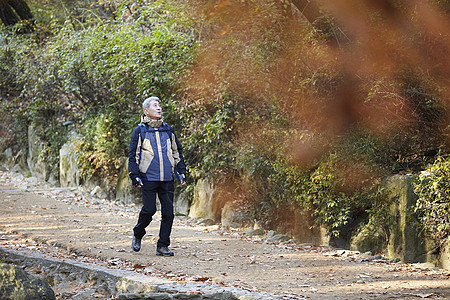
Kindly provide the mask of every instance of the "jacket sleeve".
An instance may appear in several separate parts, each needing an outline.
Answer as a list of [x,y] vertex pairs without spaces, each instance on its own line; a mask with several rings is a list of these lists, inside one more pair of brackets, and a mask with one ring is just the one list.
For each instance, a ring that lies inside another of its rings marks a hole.
[[174,129],[171,127],[170,126],[170,130],[173,136],[173,138],[175,141],[175,143],[176,147],[174,147],[178,153],[179,160],[175,167],[176,172],[179,174],[187,175],[186,174],[186,167],[184,159],[182,152],[182,148],[176,136]]
[[133,131],[130,143],[128,155],[128,167],[129,175],[139,175],[139,166],[138,166],[141,144],[140,129],[138,125]]

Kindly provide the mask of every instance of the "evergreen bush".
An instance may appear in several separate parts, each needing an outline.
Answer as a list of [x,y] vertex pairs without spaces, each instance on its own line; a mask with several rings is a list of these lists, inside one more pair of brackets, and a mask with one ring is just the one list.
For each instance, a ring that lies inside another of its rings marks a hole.
[[427,169],[418,175],[415,182],[415,191],[419,197],[416,206],[415,210],[418,214],[421,221],[422,227],[430,238],[436,241],[437,245],[441,245],[450,237],[450,156],[439,156],[433,164],[429,165]]

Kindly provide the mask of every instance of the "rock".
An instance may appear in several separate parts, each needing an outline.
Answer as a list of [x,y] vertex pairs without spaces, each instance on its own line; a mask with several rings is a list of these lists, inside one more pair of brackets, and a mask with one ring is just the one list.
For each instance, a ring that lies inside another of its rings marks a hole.
[[211,219],[216,220],[216,215],[220,214],[220,210],[219,212],[215,211],[215,207],[213,197],[215,192],[215,188],[213,182],[207,179],[199,179],[195,187],[194,193],[194,197],[191,205],[189,213],[189,217],[194,218]]
[[199,225],[212,226],[216,224],[216,222],[214,220],[210,219],[200,219],[198,223]]
[[243,234],[247,236],[253,236],[264,235],[265,233],[266,232],[262,229],[254,229],[248,228],[243,230]]
[[274,230],[269,230],[266,236],[266,238],[270,238],[277,234]]
[[91,196],[96,197],[102,199],[108,198],[107,197],[107,193],[99,186],[95,186],[93,190],[90,193]]
[[95,298],[93,296],[96,292],[96,290],[94,289],[89,289],[87,290],[78,292],[78,293],[74,295],[71,299],[74,300],[80,300],[91,299]]
[[139,299],[143,299],[143,296],[137,293],[118,293],[116,296],[117,299],[122,300],[130,300]]
[[94,196],[101,191],[101,190],[100,186],[96,186],[90,193],[91,196]]
[[67,187],[78,186],[80,183],[80,172],[78,166],[78,159],[77,148],[74,141],[69,141],[63,145],[59,151],[59,182],[62,187]]
[[14,172],[23,173],[24,173],[28,172],[27,159],[26,155],[26,151],[24,149],[20,149],[17,154],[16,153],[13,159],[13,164],[10,170]]
[[450,270],[450,239],[449,239],[443,248],[439,258],[439,263],[441,267],[447,270]]
[[41,141],[35,130],[33,126],[28,126],[28,151],[27,164],[32,176],[36,177],[40,180],[47,181],[50,177],[50,168],[46,161],[46,155],[44,155],[46,148],[45,144]]
[[232,293],[222,292],[222,293],[204,294],[202,298],[203,299],[220,300],[233,300],[237,299]]
[[350,250],[357,250],[363,252],[383,252],[386,243],[385,232],[380,228],[374,233],[369,231],[364,227],[357,230],[355,235],[351,237],[350,244]]
[[12,149],[11,148],[7,148],[4,152],[3,154],[6,160],[7,159],[12,159],[13,157]]
[[7,170],[15,172],[18,172],[25,173],[28,169],[26,161],[26,152],[21,149],[14,155],[12,148],[7,148],[0,157],[2,166]]
[[411,265],[414,267],[420,269],[437,269],[435,265],[433,263],[429,262],[425,262],[423,263],[416,263]]
[[361,253],[358,255],[362,258],[367,258],[372,256],[372,252],[371,251],[367,251],[363,253]]
[[314,225],[314,221],[310,214],[302,209],[298,208],[294,210],[292,217],[293,217],[293,226],[285,226],[284,230],[278,230],[279,232],[283,232],[295,238],[298,242],[303,243],[312,243],[316,245],[329,245],[329,236],[326,229]]
[[261,222],[255,219],[254,222],[253,229],[264,229],[264,228]]
[[[175,215],[180,216],[187,216],[189,213],[189,207],[190,205],[189,200],[184,193],[179,193],[181,194],[176,195],[175,193],[174,202],[174,209]],[[176,194],[177,190],[175,190],[175,192]]]
[[121,165],[119,175],[117,179],[117,183],[115,189],[116,193],[115,196],[115,200],[121,203],[126,204],[141,204],[141,194],[139,190],[132,186],[131,180],[130,180],[128,172],[128,158],[124,156],[121,160]]
[[60,185],[63,187],[72,187],[80,185],[81,181],[80,171],[77,150],[77,145],[79,142],[79,137],[72,132],[70,140],[63,145],[60,150]]
[[418,222],[416,217],[413,212],[418,197],[413,191],[412,180],[411,176],[396,175],[388,178],[385,184],[387,188],[391,191],[391,196],[395,200],[390,209],[394,224],[390,227],[389,234],[389,239],[387,249],[388,256],[392,258],[398,258],[405,262],[424,262],[426,259],[426,247],[425,238],[422,233],[418,228]]
[[226,203],[222,209],[221,216],[221,225],[226,226],[234,228],[238,228],[243,227],[250,222],[251,219],[249,214],[247,212],[243,211],[239,211],[239,210],[234,203],[230,201]]
[[[147,293],[145,294],[144,294],[142,299],[155,300],[171,300],[175,298],[171,295],[167,293]],[[188,299],[187,297],[186,299]]]
[[55,295],[49,284],[41,279],[28,274],[21,268],[15,265],[0,263],[0,293],[2,300],[17,299],[33,300],[36,299],[56,299]]
[[71,298],[77,294],[78,293],[74,292],[63,292],[60,297],[60,299],[73,299]]
[[132,280],[133,279],[123,277],[118,280],[115,285],[116,290],[120,293],[127,294],[137,294],[152,293],[156,292],[156,288],[154,285],[150,284],[143,283]]
[[271,230],[272,231],[269,231],[266,237],[266,241],[268,242],[272,242],[287,241],[291,239],[292,238],[288,236],[283,234],[277,233],[275,231]]
[[[174,298],[174,299],[185,300],[200,300],[204,298],[202,296],[197,294],[183,293],[178,293]],[[152,299],[154,298],[149,298]]]
[[[423,233],[418,227],[419,222],[414,212],[417,196],[413,191],[412,180],[411,176],[396,175],[390,177],[385,180],[384,185],[390,192],[389,196],[392,203],[390,210],[392,221],[387,230],[382,226],[368,230],[363,226],[357,230],[355,235],[351,238],[350,249],[364,251],[370,251],[382,253],[386,253],[391,260],[396,262],[401,261],[409,263],[426,262],[435,262],[438,258],[437,247],[431,240],[426,238]],[[441,258],[446,257],[441,252]],[[389,236],[388,240],[384,237]]]
[[[79,145],[81,138],[76,132],[69,132],[69,141],[61,147],[59,154],[60,154],[59,171],[60,169],[59,184],[63,187],[73,187],[82,186],[88,189],[93,190],[96,186],[100,186],[102,189],[102,193],[96,196],[103,199],[109,196],[105,190],[109,191],[110,183],[104,178],[98,178],[94,176],[86,174],[83,170],[78,158]],[[48,180],[50,183],[51,179],[51,175]]]

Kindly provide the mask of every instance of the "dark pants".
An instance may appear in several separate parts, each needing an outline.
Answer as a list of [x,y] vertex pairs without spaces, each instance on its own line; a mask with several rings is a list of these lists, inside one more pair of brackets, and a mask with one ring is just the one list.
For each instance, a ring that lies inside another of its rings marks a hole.
[[146,232],[145,228],[149,225],[152,220],[153,215],[156,213],[156,196],[157,194],[161,205],[161,210],[162,218],[160,226],[159,239],[157,243],[157,247],[170,246],[170,236],[174,217],[173,198],[174,185],[173,181],[151,181],[149,182],[143,182],[143,186],[141,188],[143,206],[140,212],[137,225],[133,229],[135,237],[140,239],[144,236]]

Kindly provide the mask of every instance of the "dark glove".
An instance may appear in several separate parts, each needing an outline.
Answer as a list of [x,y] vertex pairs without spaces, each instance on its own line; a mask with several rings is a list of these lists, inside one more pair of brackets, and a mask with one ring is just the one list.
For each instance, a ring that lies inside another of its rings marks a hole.
[[144,186],[143,185],[143,183],[139,176],[134,174],[131,174],[129,175],[132,181],[133,186],[138,187]]
[[182,185],[186,184],[186,178],[184,177],[187,177],[183,174],[181,174],[179,175],[180,181],[180,182]]

